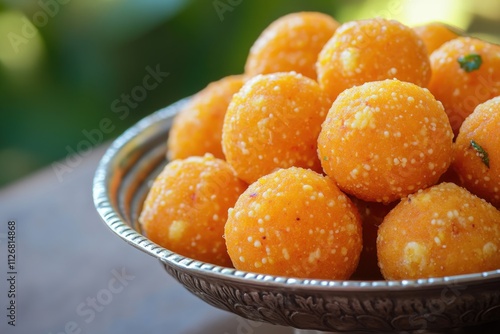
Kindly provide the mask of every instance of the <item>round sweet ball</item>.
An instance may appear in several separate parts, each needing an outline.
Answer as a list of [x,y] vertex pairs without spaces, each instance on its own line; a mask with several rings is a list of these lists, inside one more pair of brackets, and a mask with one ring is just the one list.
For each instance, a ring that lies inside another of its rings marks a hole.
[[318,75],[318,81],[322,87],[333,99],[345,89],[368,82],[396,78],[403,81],[411,82],[424,87],[428,84],[431,74],[429,58],[425,44],[419,36],[410,28],[397,21],[380,18],[375,18],[366,20],[352,21],[343,24],[337,29],[332,37],[325,45],[319,54],[316,66]]
[[266,28],[257,39],[251,48],[245,66],[245,73],[250,76],[278,72],[284,72],[295,71],[311,78],[316,79],[315,63],[319,53],[324,45],[332,36],[339,23],[329,15],[317,12],[299,12],[286,15],[279,18]]
[[393,79],[371,82],[348,89],[339,95],[330,109],[318,139],[318,152],[325,173],[337,182],[338,186],[344,191],[363,200],[387,203],[397,200],[419,190],[435,184],[439,178],[449,167],[452,157],[452,141],[453,135],[450,124],[441,104],[425,89],[414,84]]
[[460,178],[461,184],[470,191],[480,197],[488,201],[498,208],[500,208],[500,108],[500,97],[496,97],[477,106],[472,114],[466,118],[461,127],[455,142],[454,151],[454,157],[452,166]]
[[171,128],[167,142],[167,157],[169,160],[182,159],[192,156],[202,156],[206,153],[210,153],[217,158],[224,159],[221,145],[222,127],[225,113],[233,95],[240,89],[243,84],[243,75],[232,75],[211,83],[192,97],[183,107],[175,117]]
[[464,119],[471,114],[477,105],[499,95],[500,95],[500,46],[476,38],[466,37],[459,37],[445,43],[430,55],[432,75],[428,88],[435,97],[442,102],[455,134],[457,134]]
[[248,183],[252,183],[262,176],[270,173],[279,168],[298,167],[309,168],[316,171],[321,171],[321,165],[316,153],[317,147],[317,138],[331,103],[319,86],[314,80],[294,72],[282,72],[272,74],[258,75],[246,82],[239,92],[234,95],[225,116],[222,133],[222,146],[226,159],[233,167],[240,178]]
[[281,169],[261,178],[251,185],[238,199],[233,209],[230,209],[228,220],[225,227],[226,246],[236,269],[266,274],[304,278],[329,279],[348,279],[356,268],[362,247],[362,227],[357,209],[345,194],[340,191],[333,181],[326,177],[307,169],[293,167],[286,169]]
[[155,179],[145,201],[139,220],[146,235],[149,239],[163,247],[184,256],[222,266],[231,266],[231,262],[226,249],[223,235],[228,209],[233,206],[240,194],[245,190],[247,185],[237,178],[233,170],[225,161],[215,158],[211,154],[207,154],[202,157],[191,157],[170,162]]
[[500,269],[500,212],[490,204],[453,183],[442,183],[412,195],[400,202],[386,217],[378,229],[377,248],[379,265],[384,278],[390,280],[429,278],[472,273]]
[[430,22],[428,23],[413,27],[413,29],[422,40],[423,40],[426,47],[429,55],[443,44],[448,41],[456,38],[461,36],[457,32],[456,28],[449,26],[441,22]]

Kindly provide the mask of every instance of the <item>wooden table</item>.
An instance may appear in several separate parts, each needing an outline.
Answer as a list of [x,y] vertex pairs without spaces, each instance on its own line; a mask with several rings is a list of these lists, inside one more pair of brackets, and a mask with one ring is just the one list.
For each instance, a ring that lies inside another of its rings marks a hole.
[[[51,167],[0,191],[0,333],[32,333],[53,334],[66,333],[121,334],[125,333],[206,334],[279,334],[292,333],[291,329],[248,321],[210,306],[192,295],[166,273],[158,261],[125,243],[109,230],[97,214],[92,201],[92,179],[96,166],[104,151],[103,147],[96,149],[60,181]],[[15,298],[7,298],[10,287],[7,263],[8,221],[15,222]],[[499,323],[477,329],[448,331],[448,333],[498,333]],[[16,301],[15,327],[8,325],[7,308],[11,300]]]
[[[94,208],[91,191],[93,174],[104,149],[95,150],[60,182],[52,168],[48,168],[20,182],[0,191],[0,333],[43,333],[94,333],[119,334],[128,333],[202,334],[249,333],[291,333],[291,329],[251,322],[210,306],[191,294],[169,276],[157,260],[128,245],[111,232],[101,220]],[[8,221],[15,221],[16,255],[15,296],[16,310],[16,327],[8,326],[7,309],[10,300],[7,295],[10,285],[7,281],[7,255]]]

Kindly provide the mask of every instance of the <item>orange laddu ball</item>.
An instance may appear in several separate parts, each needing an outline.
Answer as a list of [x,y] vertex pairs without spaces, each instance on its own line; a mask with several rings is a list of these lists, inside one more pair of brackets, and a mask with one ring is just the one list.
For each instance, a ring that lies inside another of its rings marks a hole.
[[417,34],[424,42],[426,46],[429,55],[435,50],[443,44],[448,41],[456,38],[460,36],[460,35],[456,33],[457,29],[440,22],[429,22],[429,23],[418,26],[413,27],[413,29]]
[[455,142],[454,151],[454,159],[452,163],[453,168],[459,176],[463,186],[476,195],[488,201],[498,208],[500,207],[500,97],[496,97],[477,106],[472,114],[466,118],[461,127]]
[[474,38],[466,37],[460,37],[445,43],[431,54],[432,76],[428,88],[435,97],[442,102],[456,136],[464,119],[474,110],[477,105],[494,97],[500,95],[500,46]]
[[321,172],[321,165],[316,153],[318,134],[331,102],[314,80],[294,72],[281,72],[267,75],[258,75],[247,81],[239,92],[235,94],[228,108],[224,121],[222,139],[223,150],[227,161],[232,165],[240,178],[248,183],[252,183],[260,177],[273,171],[278,168],[285,168],[293,166],[308,168]]
[[412,82],[421,86],[427,86],[431,75],[429,59],[425,45],[421,38],[410,28],[396,21],[378,18],[364,20],[350,21],[340,26],[323,48],[318,57],[317,64],[318,81],[323,89],[334,99],[345,89],[371,81],[396,78],[403,81]]
[[207,153],[211,153],[217,158],[224,159],[221,144],[222,126],[225,113],[233,95],[240,89],[243,84],[243,75],[232,75],[211,83],[206,87],[191,98],[175,117],[169,133],[167,144],[167,156],[169,160],[180,159],[186,158],[190,156],[201,156]]
[[215,158],[211,154],[207,154],[202,157],[193,157],[175,160],[166,165],[163,170],[154,181],[145,201],[139,220],[147,237],[154,242],[172,251],[194,259],[224,266],[231,266],[231,262],[227,253],[223,236],[228,209],[233,206],[239,195],[246,189],[246,184],[237,178],[233,170],[225,161]]
[[394,280],[450,276],[500,269],[500,212],[490,204],[453,183],[442,183],[411,195],[399,203],[385,218],[378,230],[377,249],[379,265],[384,278]]
[[292,167],[287,169],[282,169],[262,177],[252,184],[248,188],[238,199],[233,209],[230,209],[225,229],[225,236],[228,252],[236,269],[267,274],[305,278],[330,279],[348,279],[356,268],[362,247],[362,227],[357,209],[347,196],[341,192],[332,180],[308,169]]
[[299,12],[286,15],[281,17],[269,25],[261,34],[252,46],[245,65],[245,73],[250,76],[254,76],[260,74],[295,71],[311,78],[316,79],[315,63],[319,53],[324,45],[332,36],[339,23],[330,16],[322,13],[314,12]]
[[322,127],[318,140],[318,153],[325,173],[334,179],[342,190],[363,200],[388,203],[436,183],[439,178],[450,166],[452,155],[452,140],[453,134],[447,117],[441,104],[425,89],[414,84],[393,79],[366,83],[346,90],[340,94],[333,104]]

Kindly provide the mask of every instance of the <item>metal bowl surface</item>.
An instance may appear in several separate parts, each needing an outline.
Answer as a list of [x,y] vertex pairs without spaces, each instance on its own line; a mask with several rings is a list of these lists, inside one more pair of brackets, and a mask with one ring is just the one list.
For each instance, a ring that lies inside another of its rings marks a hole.
[[93,193],[95,207],[105,223],[116,235],[138,249],[160,260],[167,272],[192,293],[211,305],[234,313],[249,319],[302,329],[327,331],[364,332],[379,332],[425,330],[441,330],[483,324],[500,320],[500,270],[465,275],[415,280],[381,281],[356,281],[320,280],[273,276],[241,271],[198,261],[172,252],[152,242],[142,234],[137,218],[151,183],[166,163],[166,141],[173,118],[187,100],[184,99],[145,118],[129,129],[114,141],[102,158],[94,176]]

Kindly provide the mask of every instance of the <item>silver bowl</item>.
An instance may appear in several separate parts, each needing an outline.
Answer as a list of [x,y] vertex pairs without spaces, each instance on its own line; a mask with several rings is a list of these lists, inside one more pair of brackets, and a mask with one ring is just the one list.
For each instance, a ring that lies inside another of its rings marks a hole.
[[157,245],[143,235],[137,220],[141,207],[152,181],[166,163],[166,139],[174,117],[186,100],[182,100],[147,117],[129,129],[114,141],[103,157],[96,171],[93,186],[94,203],[99,214],[110,229],[129,244],[160,260],[167,272],[192,293],[215,307],[232,312],[249,319],[301,329],[328,331],[376,331],[381,332],[423,330],[440,330],[470,326],[500,321],[500,270],[465,275],[414,280],[374,281],[350,281],[304,279],[257,274],[214,265],[182,256]]

